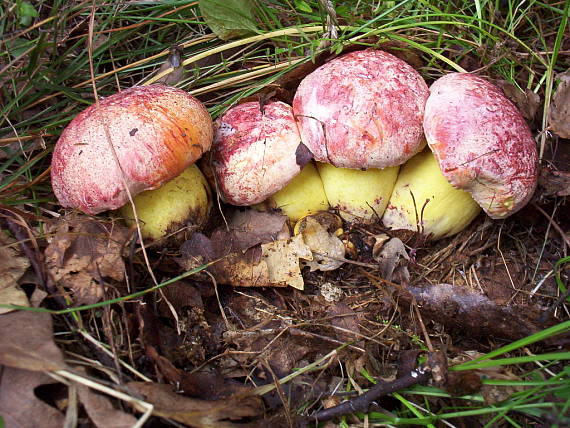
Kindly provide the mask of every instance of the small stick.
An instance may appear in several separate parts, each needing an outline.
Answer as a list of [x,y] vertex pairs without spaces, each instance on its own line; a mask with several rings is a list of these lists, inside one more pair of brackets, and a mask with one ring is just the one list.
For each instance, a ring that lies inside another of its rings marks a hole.
[[377,384],[371,388],[365,393],[359,396],[344,402],[336,406],[316,412],[312,417],[315,421],[325,421],[351,413],[360,412],[367,412],[369,406],[373,404],[377,399],[381,397],[411,386],[417,384],[423,383],[429,379],[429,369],[425,367],[421,367],[412,371],[405,375],[391,382],[385,382]]

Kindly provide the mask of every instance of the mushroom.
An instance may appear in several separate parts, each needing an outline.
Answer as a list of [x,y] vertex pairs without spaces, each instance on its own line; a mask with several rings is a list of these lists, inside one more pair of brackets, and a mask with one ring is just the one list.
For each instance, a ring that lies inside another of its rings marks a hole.
[[51,176],[54,193],[62,206],[78,209],[91,215],[121,207],[129,201],[128,191],[133,197],[144,190],[156,189],[176,177],[197,160],[205,151],[209,150],[213,136],[212,122],[208,112],[200,102],[185,91],[162,85],[153,85],[144,87],[133,87],[103,99],[83,111],[71,121],[60,136],[53,153]]
[[508,217],[523,207],[531,197],[537,184],[537,149],[529,128],[519,111],[503,94],[500,89],[480,77],[464,73],[452,73],[439,79],[431,86],[424,119],[425,134],[433,155],[428,150],[411,159],[402,168],[382,221],[387,227],[416,230],[435,239],[452,235],[460,231],[474,219],[481,208],[492,218],[497,219]]
[[318,68],[302,80],[294,97],[293,108],[303,142],[314,155],[329,202],[345,220],[369,223],[379,219],[382,215],[389,199],[398,171],[398,166],[423,149],[426,143],[423,137],[422,124],[425,103],[429,93],[427,85],[419,73],[405,62],[386,52],[370,49],[343,55]]
[[529,200],[534,192],[537,183],[538,169],[538,156],[535,142],[528,125],[514,104],[505,97],[501,90],[481,77],[465,73],[452,73],[440,78],[431,86],[424,119],[424,130],[429,145],[434,153],[443,174],[454,187],[468,191],[474,199],[491,218],[498,219],[508,217],[523,207]]
[[259,102],[247,102],[231,107],[215,124],[216,131],[212,153],[212,164],[216,184],[222,199],[231,204],[240,206],[253,204],[258,210],[279,209],[294,222],[308,214],[328,209],[329,205],[318,173],[305,146],[302,142],[293,115],[291,106],[279,101],[273,101],[262,106]]
[[224,201],[234,205],[247,206],[261,202],[281,189],[299,173],[304,165],[310,160],[302,143],[290,106],[282,102],[277,101],[262,105],[258,102],[248,102],[237,105],[227,111],[215,124],[215,137],[212,152],[212,164],[218,190],[221,197]]
[[422,129],[422,122],[425,103],[429,94],[428,87],[420,74],[405,62],[390,54],[379,50],[368,49],[350,53],[334,59],[318,68],[302,80],[294,97],[293,110],[303,142],[314,155],[315,160],[339,167],[360,169],[389,167],[402,164],[425,146]]

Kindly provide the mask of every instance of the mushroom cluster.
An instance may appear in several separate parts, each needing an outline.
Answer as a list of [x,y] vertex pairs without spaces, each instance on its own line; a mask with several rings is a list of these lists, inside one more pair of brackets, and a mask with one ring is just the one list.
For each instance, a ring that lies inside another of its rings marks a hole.
[[279,101],[242,103],[231,108],[213,124],[205,108],[185,91],[160,85],[131,88],[109,97],[81,112],[62,133],[53,154],[52,181],[54,192],[62,205],[93,214],[122,207],[122,215],[131,223],[138,213],[145,237],[159,239],[180,227],[204,225],[212,200],[209,185],[194,162],[211,147],[212,180],[222,200],[233,205],[282,210],[294,222],[311,213],[334,208],[346,221],[369,223],[381,221],[386,227],[415,230],[436,239],[455,234],[468,225],[482,209],[492,218],[505,218],[522,208],[532,196],[537,182],[537,149],[528,126],[516,108],[499,89],[481,77],[465,73],[451,73],[435,81],[429,89],[419,72],[397,57],[381,50],[367,49],[338,56],[306,76],[299,85],[291,106]]
[[437,240],[462,231],[483,209],[492,219],[504,218],[516,212],[528,202],[536,187],[538,155],[529,127],[517,109],[497,87],[480,77],[466,73],[451,73],[439,79],[429,88],[419,73],[405,62],[386,52],[368,49],[343,55],[318,68],[303,79],[298,88],[291,107],[281,102],[264,105],[252,102],[234,106],[216,122],[212,165],[222,200],[235,205],[255,205],[259,208],[279,208],[294,221],[313,212],[332,207],[346,220],[367,223],[380,221],[389,228],[414,230]]

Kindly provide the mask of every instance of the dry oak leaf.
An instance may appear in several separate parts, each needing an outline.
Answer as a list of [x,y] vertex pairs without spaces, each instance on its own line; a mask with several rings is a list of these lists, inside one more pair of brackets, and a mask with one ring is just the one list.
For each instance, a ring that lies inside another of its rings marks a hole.
[[[23,306],[29,306],[28,298],[23,290],[19,286],[17,282],[22,276],[30,265],[29,261],[26,257],[22,256],[15,245],[16,241],[8,236],[5,232],[0,230],[0,304],[9,304]],[[4,308],[0,308],[0,314],[6,313],[12,311],[12,309]]]
[[[394,272],[399,265],[402,259],[409,260],[405,245],[399,238],[392,238],[387,241],[384,241],[378,254],[374,254],[374,258],[378,263],[381,277],[389,281],[392,281]],[[383,237],[376,237],[382,241]],[[374,249],[376,249],[375,245]]]
[[96,303],[104,297],[104,289],[100,282],[110,278],[116,281],[123,281],[125,269],[121,251],[130,234],[128,229],[115,223],[96,221],[83,216],[64,218],[59,221],[56,226],[55,234],[45,251],[46,264],[52,279],[59,285],[73,291],[75,303],[79,305]]
[[559,136],[563,138],[570,138],[570,70],[569,70],[556,76],[559,82],[551,104],[550,119],[550,129]]
[[304,283],[299,264],[299,259],[309,260],[313,259],[311,249],[304,243],[302,235],[298,235],[289,239],[276,241],[266,244],[262,244],[262,258],[268,269],[269,284],[273,286],[290,286],[302,290],[304,289]]
[[[299,225],[299,234],[301,234],[305,243],[310,249],[314,260],[301,262],[302,264],[309,267],[311,271],[319,270],[322,271],[328,271],[337,269],[344,263],[345,251],[345,247],[342,241],[335,234],[330,231],[327,222],[331,222],[327,217],[338,217],[330,213],[323,212],[315,215],[310,215],[303,218],[297,223],[295,230]],[[338,218],[339,224],[337,229],[343,225]]]
[[236,211],[228,223],[229,228],[233,233],[236,239],[236,247],[245,250],[259,244],[271,242],[276,240],[289,238],[290,234],[286,223],[287,217],[278,213],[260,212],[252,209],[241,211]]
[[531,121],[533,120],[540,105],[540,96],[530,89],[525,89],[524,92],[515,85],[508,81],[504,80],[497,80],[495,82],[501,89],[509,100],[513,102],[526,120]]
[[244,426],[228,422],[232,420],[238,421],[243,418],[250,418],[261,415],[263,411],[263,403],[260,397],[247,394],[239,394],[216,401],[209,401],[190,398],[175,393],[170,385],[145,382],[130,382],[127,386],[145,397],[145,401],[154,405],[153,414],[162,417],[167,418],[198,428],[231,428]]
[[186,269],[191,269],[202,263],[217,261],[209,269],[219,283],[242,287],[261,286],[280,287],[291,286],[302,290],[303,282],[298,259],[312,260],[312,253],[300,235],[287,239],[289,235],[284,216],[273,213],[254,213],[252,209],[244,212],[237,212],[229,223],[229,229],[222,228],[215,230],[209,238],[197,232],[181,246],[182,257],[176,261]]
[[41,385],[57,383],[52,378],[41,372],[24,370],[10,367],[0,367],[0,414],[4,420],[4,424],[8,428],[60,428],[64,426],[64,415],[55,408],[37,398],[34,392],[35,388]]
[[62,369],[66,367],[61,350],[54,344],[53,335],[52,319],[50,314],[33,312],[25,310],[0,315],[0,364],[12,367],[35,371],[53,371]]

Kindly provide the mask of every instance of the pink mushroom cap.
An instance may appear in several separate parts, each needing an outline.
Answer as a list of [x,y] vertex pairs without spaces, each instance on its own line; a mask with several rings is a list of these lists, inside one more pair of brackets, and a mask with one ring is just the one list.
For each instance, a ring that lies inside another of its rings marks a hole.
[[215,137],[212,151],[213,155],[213,167],[219,192],[225,201],[234,205],[251,205],[261,202],[284,187],[291,179],[297,175],[308,160],[306,148],[302,144],[295,120],[290,106],[282,102],[271,102],[261,107],[259,102],[247,102],[231,108],[215,122]]
[[514,104],[505,97],[501,90],[483,78],[465,73],[452,73],[442,77],[432,84],[425,111],[424,128],[428,144],[434,153],[443,174],[454,187],[468,191],[474,199],[490,217],[497,219],[504,218],[516,212],[528,202],[535,190],[538,173],[538,156],[535,142],[528,125]]
[[212,120],[204,106],[194,97],[182,90],[162,85],[152,85],[144,87],[133,87],[107,97],[85,109],[70,122],[61,135],[55,147],[52,159],[51,179],[54,193],[62,206],[75,208],[91,214],[118,208],[126,204],[129,200],[124,184],[123,177],[132,196],[145,190],[154,189],[177,176],[210,148],[213,136]]
[[429,94],[428,87],[420,74],[407,63],[384,51],[368,49],[350,53],[334,59],[318,68],[302,80],[294,97],[293,108],[303,142],[313,154],[316,160],[344,168],[383,168],[402,164],[425,147],[423,136],[422,123],[425,103]]

